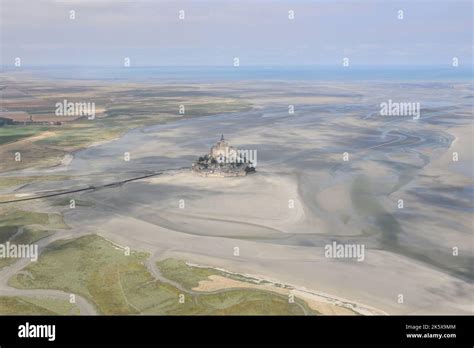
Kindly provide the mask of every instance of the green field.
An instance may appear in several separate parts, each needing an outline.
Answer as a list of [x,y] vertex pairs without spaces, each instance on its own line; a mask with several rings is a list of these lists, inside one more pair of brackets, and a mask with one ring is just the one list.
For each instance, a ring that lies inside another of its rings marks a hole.
[[[61,215],[57,214],[51,214],[11,209],[0,210],[0,243],[5,243],[8,241],[12,244],[29,244],[34,243],[53,234],[55,229],[69,228],[64,222]],[[18,259],[10,258],[0,258],[0,269],[15,262]]]
[[[144,90],[129,87],[125,89],[121,86],[86,89],[101,110],[100,114],[93,120],[82,119],[56,126],[46,126],[39,124],[0,126],[0,172],[4,172],[37,166],[46,167],[57,165],[66,154],[84,148],[97,141],[111,140],[120,136],[131,129],[170,122],[180,118],[189,118],[227,113],[246,111],[251,109],[251,104],[239,98],[217,95],[212,91],[188,90],[165,90],[161,87],[151,86]],[[58,100],[53,93],[61,90],[65,97],[70,93],[73,100],[77,90],[66,85],[63,89],[58,86],[57,90],[49,89],[46,93],[42,92],[41,97],[45,103],[44,108],[37,106],[30,108],[21,103],[10,105],[10,111],[24,111],[33,115],[54,115],[54,110],[50,107]],[[45,131],[53,131],[46,137],[29,142],[15,143],[15,141],[39,134]],[[32,90],[27,87],[25,91],[34,98],[39,91],[31,86]],[[15,152],[21,152],[22,161],[14,161]],[[179,105],[185,105],[185,115],[179,113]],[[2,148],[1,144],[9,144]]]
[[53,199],[51,201],[51,205],[54,206],[59,206],[68,207],[70,204],[71,199],[74,199],[76,207],[91,207],[95,205],[94,203],[84,200],[71,197],[59,197],[61,198]]
[[8,126],[0,126],[0,145],[12,142],[38,134],[42,132],[48,128],[41,126],[18,126],[10,125]]
[[180,284],[185,288],[189,290],[193,288],[198,286],[200,281],[207,278],[212,275],[223,275],[222,272],[209,268],[194,267],[190,267],[186,265],[185,261],[176,259],[165,259],[167,260],[158,261],[157,265],[160,270],[161,274],[166,278],[174,281]]
[[185,288],[189,290],[199,285],[199,281],[207,278],[212,275],[217,275],[235,280],[246,282],[263,284],[266,281],[260,281],[256,279],[242,276],[242,275],[224,272],[208,267],[191,267],[187,265],[185,261],[176,259],[167,259],[156,262],[158,266],[162,275],[166,278],[174,281],[180,284]]
[[63,175],[47,175],[43,176],[18,176],[4,177],[0,177],[0,189],[11,187],[15,187],[25,185],[31,183],[36,182],[59,181],[66,180],[70,177]]
[[[26,267],[27,275],[23,272],[12,277],[9,282],[11,286],[24,289],[56,289],[81,295],[93,304],[100,314],[119,314],[210,315],[233,314],[303,315],[302,305],[307,313],[318,314],[308,308],[306,304],[298,300],[298,305],[288,303],[288,297],[270,292],[250,289],[230,289],[211,294],[184,292],[169,284],[156,280],[147,269],[144,263],[149,255],[142,252],[132,252],[127,256],[124,251],[101,237],[94,235],[89,235],[77,239],[57,241],[48,247],[37,262]],[[169,275],[170,271],[178,273],[181,280],[191,275],[185,286],[188,287],[208,277],[210,270],[191,268],[181,261],[169,261],[161,262],[163,274]],[[184,303],[179,303],[180,295],[184,295]]]
[[75,315],[79,314],[79,309],[74,305],[65,300],[54,299],[50,298],[24,297],[13,296],[15,297],[0,296],[0,315]]

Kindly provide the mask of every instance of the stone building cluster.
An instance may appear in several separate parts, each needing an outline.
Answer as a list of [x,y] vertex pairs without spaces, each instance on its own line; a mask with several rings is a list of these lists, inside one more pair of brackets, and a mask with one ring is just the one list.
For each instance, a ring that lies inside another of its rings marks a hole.
[[199,158],[192,166],[192,171],[202,176],[217,177],[234,177],[243,176],[255,172],[254,166],[246,159],[239,156],[239,152],[225,141],[223,134],[216,145],[212,146],[209,153]]

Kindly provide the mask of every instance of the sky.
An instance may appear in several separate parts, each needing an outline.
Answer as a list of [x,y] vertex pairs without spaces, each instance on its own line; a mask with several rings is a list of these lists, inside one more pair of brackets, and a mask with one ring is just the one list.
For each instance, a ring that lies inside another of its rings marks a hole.
[[[473,21],[472,0],[438,0],[384,1],[370,0],[300,1],[253,1],[197,0],[191,1],[109,0],[0,0],[1,35],[0,40],[1,66],[13,66],[16,57],[20,57],[22,66],[123,66],[125,57],[129,57],[131,66],[232,66],[237,56],[241,66],[283,66],[340,65],[345,57],[352,66],[372,66],[403,65],[418,66],[451,65],[453,57],[458,57],[460,66],[472,65],[473,51],[472,33]],[[184,10],[185,19],[179,19],[179,10]],[[294,11],[294,20],[288,18],[290,9]],[[399,19],[399,10],[403,10],[403,19]],[[75,19],[70,19],[71,11],[75,11]]]

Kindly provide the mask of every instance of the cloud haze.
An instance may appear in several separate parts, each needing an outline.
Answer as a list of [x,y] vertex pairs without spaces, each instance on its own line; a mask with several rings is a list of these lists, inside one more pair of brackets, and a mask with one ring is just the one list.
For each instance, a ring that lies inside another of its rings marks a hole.
[[[461,64],[472,64],[472,3],[468,1],[294,1],[131,1],[102,1],[2,0],[1,25],[2,64],[8,66],[13,64],[15,57],[21,57],[24,66],[47,65],[95,65],[122,66],[124,57],[130,57],[133,65],[144,66],[179,65],[232,65],[234,57],[239,57],[242,65],[340,65],[342,57],[349,57],[352,65],[449,65],[453,57],[459,57]],[[288,10],[295,10],[295,20],[288,20]],[[185,10],[185,20],[178,19],[179,10]],[[399,9],[404,10],[404,20],[397,19]],[[76,20],[69,19],[70,9],[76,12]]]

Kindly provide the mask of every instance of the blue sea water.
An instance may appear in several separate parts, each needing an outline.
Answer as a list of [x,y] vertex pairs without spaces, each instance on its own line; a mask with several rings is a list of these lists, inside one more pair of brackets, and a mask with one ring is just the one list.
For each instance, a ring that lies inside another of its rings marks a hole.
[[421,66],[375,67],[364,66],[352,67],[316,66],[294,67],[179,67],[73,67],[64,66],[60,67],[36,67],[15,69],[9,68],[1,70],[5,72],[22,72],[44,77],[59,79],[114,80],[134,81],[149,80],[174,81],[182,83],[188,82],[192,83],[219,81],[259,80],[280,81],[404,81],[457,81],[472,82],[473,76],[473,71],[471,67],[453,67],[447,66],[439,67],[433,66],[425,67]]

